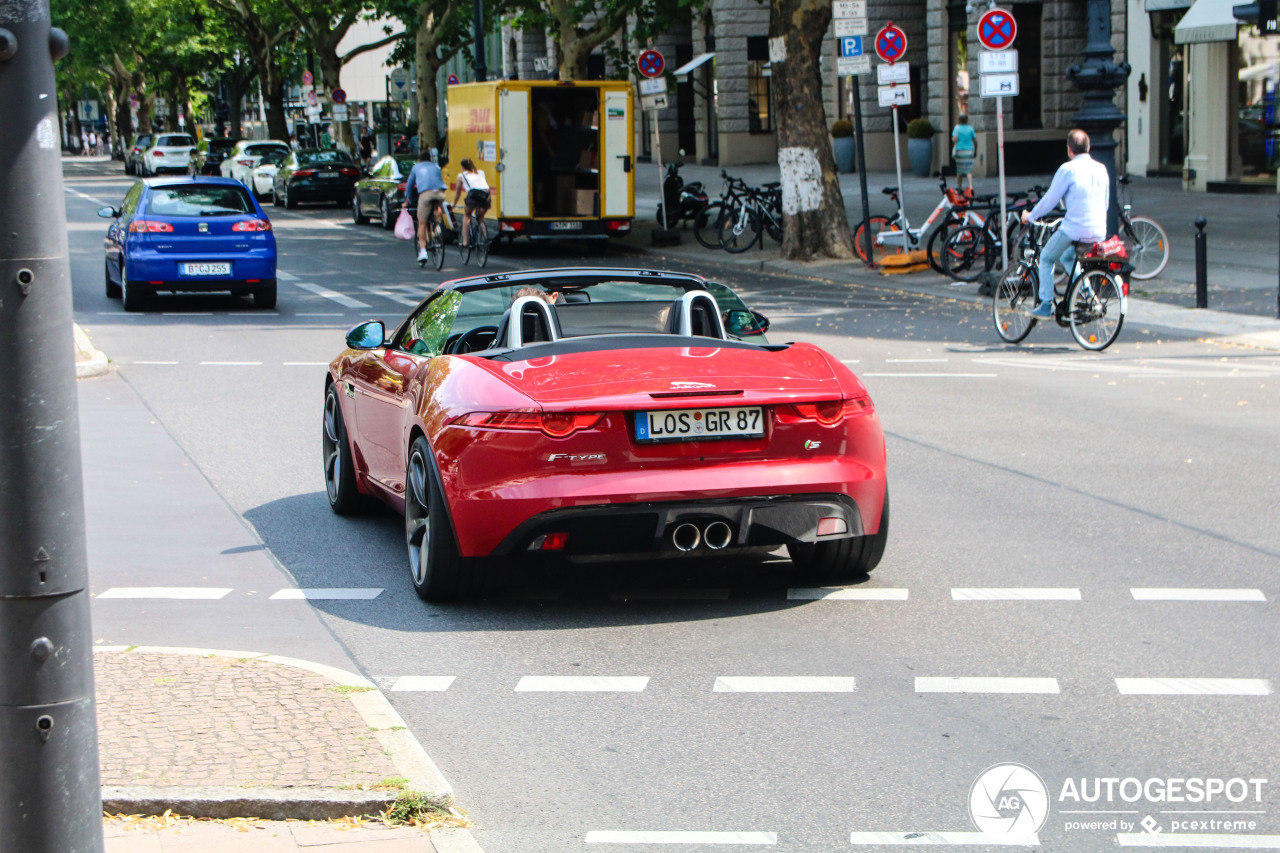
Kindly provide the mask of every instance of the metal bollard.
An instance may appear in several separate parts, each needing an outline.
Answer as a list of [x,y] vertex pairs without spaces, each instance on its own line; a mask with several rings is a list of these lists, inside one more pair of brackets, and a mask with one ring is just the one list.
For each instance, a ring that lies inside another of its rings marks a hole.
[[1197,231],[1195,238],[1196,303],[1196,309],[1208,309],[1207,274],[1207,235],[1205,234],[1206,220],[1202,217],[1194,221]]

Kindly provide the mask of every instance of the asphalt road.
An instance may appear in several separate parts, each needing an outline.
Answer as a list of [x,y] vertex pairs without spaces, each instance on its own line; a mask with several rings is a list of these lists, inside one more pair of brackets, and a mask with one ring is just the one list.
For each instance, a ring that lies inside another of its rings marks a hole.
[[[986,767],[1011,761],[1034,769],[1047,785],[1049,810],[1038,841],[1048,851],[1092,851],[1116,846],[1116,829],[1069,827],[1075,821],[1153,821],[1163,840],[1137,826],[1121,843],[1171,841],[1176,820],[1249,820],[1280,849],[1280,745],[1277,741],[1280,571],[1276,434],[1280,356],[1125,326],[1119,342],[1103,354],[1082,353],[1063,329],[1037,330],[1025,347],[999,343],[987,310],[964,302],[724,269],[710,252],[691,270],[726,281],[772,319],[771,340],[812,340],[850,363],[868,385],[886,428],[894,525],[884,563],[843,597],[813,598],[823,579],[796,577],[784,557],[726,564],[675,563],[525,571],[494,599],[436,607],[418,601],[409,582],[400,521],[389,514],[354,519],[333,517],[324,500],[319,443],[323,366],[341,349],[343,331],[363,318],[399,319],[435,282],[461,274],[456,254],[441,273],[423,273],[391,235],[329,207],[270,211],[282,253],[279,309],[265,313],[231,297],[162,297],[147,314],[129,315],[103,294],[100,203],[117,203],[129,182],[119,171],[68,166],[67,197],[76,317],[119,368],[117,393],[136,397],[186,461],[248,525],[244,548],[265,544],[261,569],[303,588],[382,590],[375,598],[291,602],[317,618],[383,688],[455,788],[488,853],[682,849],[821,851],[889,848],[888,838],[859,833],[971,833],[970,789]],[[135,635],[254,631],[267,643],[273,611],[256,599],[277,577],[231,578],[232,594],[205,602],[94,602],[95,634],[120,643]],[[193,506],[164,518],[166,533],[190,532],[190,549],[179,566],[143,541],[104,552],[104,533],[91,534],[94,593],[165,573],[169,586],[205,586],[200,559],[222,560]],[[1261,779],[1241,801],[1171,802],[1103,796],[1093,802],[1062,797],[1068,779],[1091,794],[1098,778]],[[585,264],[673,267],[673,262],[614,250],[597,257],[541,245],[494,255],[490,270]],[[116,497],[120,510],[156,502],[141,479],[122,478]],[[111,434],[85,450],[91,478]],[[530,682],[532,677],[601,677],[585,692],[580,681]],[[416,689],[403,676],[438,676]],[[140,426],[120,421],[121,443]]]

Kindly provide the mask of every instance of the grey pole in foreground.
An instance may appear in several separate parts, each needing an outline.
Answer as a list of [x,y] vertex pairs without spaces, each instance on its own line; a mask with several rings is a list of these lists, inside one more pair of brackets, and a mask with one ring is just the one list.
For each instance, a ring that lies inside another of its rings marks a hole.
[[6,380],[0,384],[0,849],[5,853],[102,853],[103,843],[79,438],[72,335],[72,306],[53,61],[67,53],[67,35],[51,27],[48,0],[6,0],[0,3],[0,96],[5,118],[0,124],[0,316],[0,360]]
[[474,69],[476,82],[486,82],[487,76],[484,38],[483,9],[483,0],[473,0],[475,52],[475,60]]

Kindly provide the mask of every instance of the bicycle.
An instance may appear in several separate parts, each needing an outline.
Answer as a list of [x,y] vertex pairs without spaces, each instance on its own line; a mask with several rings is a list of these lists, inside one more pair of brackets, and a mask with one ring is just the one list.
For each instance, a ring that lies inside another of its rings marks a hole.
[[719,235],[720,246],[730,253],[743,253],[759,242],[763,249],[763,233],[767,231],[770,237],[776,242],[781,243],[784,235],[780,189],[773,185],[766,185],[760,189],[748,188],[745,196],[735,211],[727,211],[723,218]]
[[[1120,234],[1128,251],[1129,261],[1133,267],[1132,278],[1146,281],[1157,276],[1166,268],[1170,255],[1168,235],[1158,223],[1146,216],[1130,216],[1131,203],[1125,201],[1119,206]],[[1118,177],[1118,184],[1127,191],[1130,182],[1128,175]]]
[[[1007,239],[1012,241],[1018,233],[1021,212],[1031,207],[1030,195],[1043,193],[1045,188],[1037,186],[1033,190],[1009,193],[1003,235],[997,227],[999,207],[997,195],[980,196],[974,199],[974,207],[982,203],[981,213],[975,212],[978,220],[977,224],[966,224],[949,232],[937,231],[931,239],[929,247],[930,261],[936,270],[958,282],[972,282],[994,269]],[[934,244],[941,236],[942,242],[941,250],[935,253]]]
[[[1128,264],[1101,251],[1103,244],[1078,243],[1074,244],[1075,256],[1068,280],[1060,291],[1055,285],[1053,318],[1058,325],[1070,329],[1075,340],[1082,348],[1093,351],[1102,351],[1114,342],[1122,327],[1127,307],[1128,284],[1124,277],[1128,272]],[[1001,339],[1012,344],[1021,343],[1036,325],[1037,319],[1028,313],[1037,301],[1039,255],[1048,239],[1059,223],[1029,222],[1019,236],[1019,245],[1027,244],[1022,257],[1009,268],[996,286],[992,306],[994,324]]]
[[462,262],[465,266],[473,255],[476,259],[478,266],[483,269],[486,265],[489,253],[489,243],[485,218],[486,210],[475,209],[472,214],[467,231],[466,245],[459,245]]
[[[696,240],[705,247],[713,249],[721,247],[719,239],[723,224],[730,211],[736,210],[741,203],[742,199],[751,189],[743,180],[731,177],[722,169],[721,176],[725,183],[720,200],[710,203],[695,215],[693,232]],[[765,184],[766,189],[780,185],[776,184]]]
[[[423,268],[429,264],[437,270],[442,270],[445,252],[442,231],[441,212],[445,206],[443,201],[434,198],[430,201],[428,221],[426,225],[427,235],[425,246],[426,257],[418,259],[418,244],[417,238],[408,242],[414,249],[418,265]],[[417,232],[416,208],[410,211],[415,223],[415,236]]]
[[[878,262],[887,255],[920,249],[926,235],[941,215],[946,214],[933,237],[956,224],[981,225],[982,219],[971,207],[973,200],[966,194],[947,185],[945,173],[938,172],[942,198],[923,224],[914,229],[910,227],[898,187],[884,187],[881,192],[888,196],[898,209],[893,216],[874,215],[858,223],[853,234],[855,250],[864,263]],[[871,252],[869,261],[867,252],[868,230],[870,234]]]

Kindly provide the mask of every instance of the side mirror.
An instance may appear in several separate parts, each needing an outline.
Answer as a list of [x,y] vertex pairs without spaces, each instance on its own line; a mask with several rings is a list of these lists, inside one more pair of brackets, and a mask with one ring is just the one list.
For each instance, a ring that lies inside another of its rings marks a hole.
[[726,328],[729,334],[739,337],[759,336],[765,333],[769,326],[769,321],[762,315],[754,311],[736,309],[728,312]]
[[364,350],[374,349],[382,346],[385,339],[385,327],[382,321],[375,320],[362,323],[355,326],[346,334],[346,343],[349,348]]
[[118,218],[120,214],[120,211],[110,206],[106,206],[98,209],[97,214],[100,218]]

